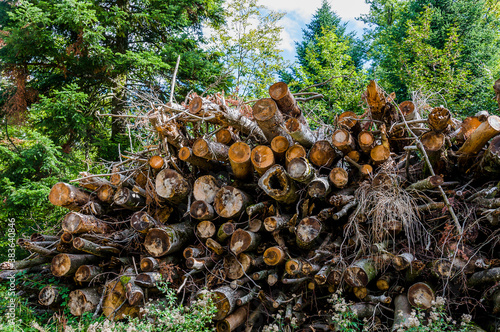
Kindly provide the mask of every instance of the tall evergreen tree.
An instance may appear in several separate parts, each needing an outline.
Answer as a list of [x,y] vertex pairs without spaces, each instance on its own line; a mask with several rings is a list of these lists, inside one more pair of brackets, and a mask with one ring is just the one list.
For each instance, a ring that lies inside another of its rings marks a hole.
[[498,62],[500,53],[499,22],[497,12],[491,8],[491,1],[475,0],[409,0],[405,1],[387,0],[369,0],[370,13],[362,19],[373,26],[373,30],[367,37],[371,39],[370,55],[374,65],[374,74],[382,81],[382,85],[395,92],[399,99],[409,98],[412,91],[423,88],[427,93],[439,91],[450,107],[469,113],[479,110],[494,107],[491,87],[500,74]]
[[[177,57],[181,54],[181,66],[177,77],[181,93],[191,89],[202,91],[204,86],[220,73],[220,65],[215,56],[210,56],[199,47],[203,40],[201,28],[203,22],[222,23],[221,0],[150,0],[146,1],[114,0],[93,1],[89,0],[68,0],[54,1],[23,0],[4,2],[0,8],[1,35],[0,66],[3,76],[8,78],[3,89],[7,97],[3,101],[3,111],[18,114],[32,104],[32,111],[40,110],[44,112],[37,115],[49,120],[41,127],[50,131],[57,127],[66,129],[65,139],[69,145],[82,140],[84,135],[87,140],[95,139],[98,122],[93,115],[97,110],[117,114],[124,112],[125,101],[131,97],[126,93],[128,88],[150,89],[151,85],[160,90],[162,82],[169,83]],[[115,119],[111,124],[111,138],[117,141],[124,130],[123,122]],[[35,106],[40,99],[44,104],[43,110]],[[66,97],[72,95],[82,97],[76,101]],[[69,124],[82,126],[81,130],[72,129]]]

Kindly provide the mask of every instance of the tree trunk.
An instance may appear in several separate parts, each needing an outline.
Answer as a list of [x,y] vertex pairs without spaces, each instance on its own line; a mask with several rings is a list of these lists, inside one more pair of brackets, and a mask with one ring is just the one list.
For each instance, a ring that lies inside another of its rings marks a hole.
[[500,136],[495,136],[491,141],[488,147],[481,160],[480,167],[481,171],[482,171],[496,175],[500,174]]
[[346,281],[350,286],[355,287],[366,287],[369,282],[375,278],[377,274],[377,270],[375,266],[375,262],[371,259],[362,259],[355,262],[348,267],[344,273],[344,277]]
[[72,315],[77,316],[82,316],[86,312],[90,312],[94,311],[98,304],[100,299],[100,293],[98,292],[98,288],[86,288],[72,291],[69,295],[68,306]]
[[309,184],[308,189],[308,195],[313,198],[325,199],[326,197],[330,192],[331,188],[327,177],[316,177],[316,178],[312,180]]
[[264,221],[264,226],[267,231],[272,232],[285,228],[289,225],[289,222],[291,218],[289,215],[276,215],[278,216],[273,216],[267,217]]
[[46,306],[54,306],[58,305],[62,302],[62,298],[58,288],[56,286],[52,285],[48,285],[43,288],[39,291],[38,301],[41,305]]
[[395,309],[394,310],[394,322],[392,328],[392,332],[400,329],[404,329],[408,327],[407,323],[411,315],[411,307],[406,295],[400,294],[395,297],[394,302]]
[[189,183],[182,175],[171,169],[165,169],[158,173],[155,183],[156,193],[161,197],[165,199],[174,204],[178,204],[185,200],[189,193],[190,189]]
[[445,145],[445,134],[431,131],[422,135],[421,140],[423,146],[429,158],[429,160],[435,172],[439,172],[445,167],[441,159],[442,151]]
[[0,264],[0,270],[20,270],[44,264],[52,261],[51,257],[42,256],[44,257],[37,257],[32,259],[28,259],[17,261],[7,261]]
[[234,223],[230,222],[225,222],[227,223],[223,223],[219,228],[217,234],[217,239],[221,242],[223,242],[230,238],[236,229],[236,227]]
[[474,273],[468,280],[466,284],[470,287],[474,287],[486,284],[492,284],[500,281],[500,267],[496,267],[494,268],[490,268],[490,269]]
[[269,196],[278,201],[287,204],[295,203],[298,198],[295,186],[293,182],[289,177],[283,167],[279,165],[274,165],[260,178],[258,184],[261,189]]
[[183,222],[181,223],[173,224],[160,228],[153,228],[148,232],[144,241],[144,248],[154,257],[161,257],[177,251],[182,250],[184,245],[193,237],[193,225],[189,222]]
[[310,149],[308,158],[315,166],[320,167],[330,167],[334,161],[337,156],[335,151],[329,141],[324,140],[320,140],[315,142],[311,149]]
[[67,232],[73,234],[85,233],[90,232],[102,234],[108,233],[111,229],[103,220],[98,219],[91,215],[86,215],[79,213],[75,212],[69,212],[64,218],[62,222],[62,229]]
[[230,219],[234,219],[239,217],[245,210],[248,205],[251,204],[251,199],[249,195],[242,191],[236,188],[229,186],[225,186],[218,191],[214,200],[214,208],[216,212],[220,217]]
[[105,287],[105,292],[104,299],[102,307],[104,315],[109,319],[113,321],[122,319],[127,316],[129,316],[132,318],[139,316],[139,307],[130,306],[127,300],[126,291],[122,283],[118,280],[114,280],[107,283]]
[[76,271],[81,265],[85,265],[93,263],[99,259],[96,256],[87,254],[68,254],[62,253],[57,255],[52,259],[51,266],[51,270],[53,275],[57,277],[68,276],[76,272]]
[[412,306],[417,307],[424,310],[429,309],[432,305],[432,303],[435,299],[434,291],[432,289],[427,283],[422,282],[418,282],[409,287],[407,297],[409,302]]
[[239,141],[239,139],[235,133],[231,130],[227,128],[224,128],[217,131],[216,136],[216,141],[227,146],[231,146],[234,142]]
[[255,103],[253,107],[253,115],[258,125],[262,130],[268,142],[271,142],[274,137],[279,136],[284,136],[291,143],[293,141],[289,135],[281,126],[284,122],[283,117],[276,104],[273,99],[269,98],[264,98],[266,99],[261,99]]
[[472,155],[478,153],[489,140],[500,133],[500,117],[493,115],[488,117],[487,121],[483,122],[471,135],[458,151],[457,153],[465,156]]
[[385,273],[377,280],[376,284],[377,288],[382,291],[387,291],[391,286],[393,282],[395,277],[394,274],[390,273]]
[[216,178],[211,175],[205,175],[196,179],[193,186],[193,195],[196,200],[200,200],[205,201],[208,205],[213,203],[218,191],[221,189]]
[[91,265],[81,265],[77,270],[75,273],[74,280],[79,283],[85,283],[90,282],[96,277],[102,273],[103,271],[99,266]]
[[288,164],[287,169],[288,173],[293,180],[303,183],[309,183],[315,176],[315,171],[306,158],[302,157],[298,158],[293,158]]
[[190,209],[190,215],[194,218],[201,221],[206,221],[213,220],[215,217],[215,213],[214,209],[211,205],[206,203],[206,202],[201,200],[197,200],[192,203]]
[[221,165],[211,161],[195,156],[191,148],[184,146],[186,147],[183,147],[179,150],[178,155],[179,159],[194,166],[204,170],[210,171],[214,171],[220,169]]
[[283,82],[279,82],[272,85],[269,89],[269,94],[276,103],[280,111],[284,114],[290,117],[299,119],[303,119],[302,112],[298,106],[296,101],[294,97],[291,93],[289,89],[287,84]]
[[285,123],[285,127],[290,136],[297,142],[301,145],[305,147],[310,148],[316,141],[316,137],[315,135],[308,126],[302,123],[298,120],[294,118],[289,118]]
[[239,109],[229,108],[225,108],[225,121],[231,126],[237,129],[244,134],[254,137],[259,143],[263,144],[267,142],[267,139],[263,132],[260,128],[257,123],[244,116]]
[[193,152],[195,156],[205,159],[209,160],[213,160],[217,161],[226,162],[228,161],[228,153],[229,147],[223,144],[201,138],[195,141],[193,145]]
[[267,146],[259,145],[252,150],[251,155],[251,160],[253,167],[260,176],[261,176],[271,167],[275,164],[275,157],[272,149]]
[[241,253],[245,251],[250,251],[256,248],[260,243],[260,234],[251,232],[241,229],[237,229],[231,236],[229,247],[231,251],[237,254]]
[[276,266],[281,265],[285,262],[286,258],[286,254],[284,250],[280,247],[276,246],[272,247],[270,247],[266,249],[263,255],[264,263],[269,266]]
[[72,185],[61,182],[54,185],[51,189],[49,196],[49,200],[53,205],[65,207],[65,208],[76,211],[80,211],[82,207],[91,201],[91,198],[89,193],[83,190]]
[[114,196],[114,203],[127,209],[132,210],[136,210],[141,208],[146,205],[146,198],[136,193],[130,189],[126,187],[120,187],[116,192]]
[[164,279],[160,272],[146,272],[144,273],[138,274],[135,279],[135,283],[140,287],[150,288],[154,288],[157,287],[158,283],[164,281]]
[[109,204],[113,203],[113,198],[115,194],[116,187],[115,187],[110,184],[108,185],[104,185],[99,188],[96,193],[97,196],[99,200],[105,203]]
[[232,171],[235,177],[242,180],[251,178],[253,174],[253,170],[251,156],[252,151],[249,145],[244,142],[236,142],[229,147],[228,155]]
[[216,289],[212,292],[212,298],[217,310],[213,319],[219,321],[223,319],[233,312],[236,306],[236,300],[242,297],[244,293],[240,290],[234,290],[227,286],[223,286]]
[[[102,187],[111,185],[111,183],[107,180],[100,177],[89,177],[89,176],[93,175],[87,172],[81,172],[80,171],[79,176],[85,179],[80,180],[79,183],[80,186],[86,189],[93,191],[93,192],[98,190]],[[84,178],[87,177],[89,178]]]
[[431,129],[436,132],[442,132],[446,130],[451,121],[451,114],[448,109],[441,107],[435,107],[430,113],[428,116],[428,123]]
[[138,232],[143,234],[147,234],[148,230],[152,228],[161,226],[161,223],[160,223],[153,218],[147,213],[143,211],[140,211],[133,214],[130,219],[130,224],[133,229]]
[[315,243],[319,240],[320,234],[323,230],[323,224],[315,217],[306,217],[300,221],[297,227],[296,232],[296,239],[297,245],[301,248],[305,249],[309,249],[313,247]]
[[332,136],[332,140],[333,146],[334,146],[342,152],[342,153],[347,154],[353,150],[355,149],[355,143],[353,138],[348,130],[341,128],[335,131]]
[[237,256],[229,255],[226,256],[223,261],[223,265],[226,277],[232,280],[236,280],[241,278],[245,276],[251,267],[252,263],[250,256],[243,254],[237,254]]
[[337,168],[333,168],[329,174],[329,178],[330,180],[336,188],[340,189],[344,188],[347,184],[349,179],[347,171],[346,172],[343,168],[335,167]]
[[284,157],[286,152],[292,143],[288,141],[286,137],[282,136],[275,136],[272,141],[270,145],[275,157],[275,160],[277,160],[281,161]]
[[358,136],[358,143],[362,152],[366,153],[364,154],[369,154],[374,146],[375,144],[375,139],[373,135],[370,131],[361,131]]
[[303,146],[297,143],[291,146],[290,146],[285,155],[285,166],[287,166],[291,161],[292,160],[296,158],[307,158],[307,153]]
[[409,121],[420,118],[420,116],[418,112],[415,108],[415,104],[411,101],[403,101],[403,102],[399,104],[399,108],[404,117],[406,121]]
[[390,155],[390,151],[386,146],[382,145],[376,145],[370,152],[370,156],[372,161],[375,166],[378,166],[384,163],[389,159]]
[[243,324],[246,321],[248,313],[248,306],[240,306],[236,311],[217,323],[216,328],[217,332],[229,332],[233,331]]
[[121,250],[117,248],[109,246],[103,246],[82,238],[78,237],[73,240],[73,245],[75,249],[97,256],[103,257],[115,254],[120,254]]

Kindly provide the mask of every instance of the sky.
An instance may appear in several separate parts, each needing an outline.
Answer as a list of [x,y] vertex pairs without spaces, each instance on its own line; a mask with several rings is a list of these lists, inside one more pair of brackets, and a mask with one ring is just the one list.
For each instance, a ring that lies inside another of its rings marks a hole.
[[[284,28],[282,34],[282,42],[281,47],[284,51],[283,55],[286,60],[295,61],[295,42],[301,40],[302,36],[302,30],[311,20],[317,9],[321,6],[322,0],[260,0],[259,4],[263,5],[273,10],[287,13],[280,23]],[[365,26],[363,22],[354,20],[362,14],[367,14],[370,6],[366,4],[364,0],[329,0],[331,7],[341,18],[343,22],[348,22],[347,27],[348,31],[355,31],[360,37]]]

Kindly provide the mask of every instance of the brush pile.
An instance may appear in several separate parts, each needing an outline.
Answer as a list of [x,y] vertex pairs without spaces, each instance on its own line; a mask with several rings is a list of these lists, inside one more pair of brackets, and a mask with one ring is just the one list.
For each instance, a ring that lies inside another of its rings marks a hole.
[[[184,104],[154,104],[146,116],[158,143],[138,153],[128,153],[124,161],[114,164],[109,174],[96,175],[82,173],[77,185],[57,182],[50,192],[49,201],[70,211],[61,222],[62,230],[55,236],[34,234],[28,239],[19,239],[19,245],[32,253],[29,259],[1,264],[0,279],[21,272],[43,279],[54,276],[72,290],[66,305],[76,317],[86,312],[104,313],[110,320],[138,316],[144,303],[159,296],[156,285],[160,281],[169,281],[189,304],[203,288],[210,290],[217,308],[215,319],[217,331],[258,330],[280,309],[286,323],[294,322],[301,331],[340,330],[332,316],[331,294],[341,289],[351,308],[370,330],[394,330],[408,321],[412,307],[427,310],[439,296],[446,298],[449,311],[458,316],[468,312],[484,329],[498,328],[500,309],[500,256],[499,252],[500,198],[500,117],[483,112],[459,122],[445,107],[434,107],[424,120],[411,100],[398,104],[372,80],[363,96],[367,112],[360,116],[348,111],[338,115],[335,124],[311,128],[286,84],[279,82],[269,88],[270,97],[256,101],[252,107],[217,95],[205,97],[189,94]],[[41,309],[58,309],[63,302],[58,285],[48,285],[38,293],[22,283],[18,292],[36,298]]]

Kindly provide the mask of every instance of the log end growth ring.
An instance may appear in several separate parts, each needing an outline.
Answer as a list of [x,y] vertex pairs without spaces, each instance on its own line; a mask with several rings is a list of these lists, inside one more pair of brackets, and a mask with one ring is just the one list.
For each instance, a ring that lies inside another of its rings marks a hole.
[[258,121],[265,121],[270,119],[274,117],[275,113],[279,110],[274,100],[270,98],[264,98],[266,99],[261,99],[255,103],[253,107],[252,106],[253,114],[254,118]]
[[230,146],[228,153],[230,161],[231,160],[238,163],[242,163],[246,162],[250,159],[252,150],[251,149],[249,145],[243,142],[237,142]]
[[157,228],[152,228],[147,234],[144,242],[144,246],[149,253],[154,257],[160,257],[168,253],[171,246],[170,242],[170,238],[167,232],[163,229]]

